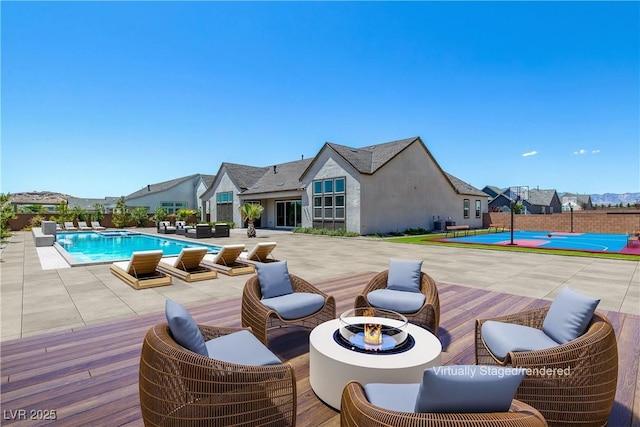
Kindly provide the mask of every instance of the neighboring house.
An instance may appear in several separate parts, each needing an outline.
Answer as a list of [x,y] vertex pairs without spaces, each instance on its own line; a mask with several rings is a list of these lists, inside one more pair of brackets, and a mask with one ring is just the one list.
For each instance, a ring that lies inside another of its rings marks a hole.
[[[240,198],[240,194],[247,190],[257,182],[267,171],[268,167],[257,167],[224,162],[226,163],[222,163],[211,185],[200,197],[209,212],[209,220],[213,222],[234,222],[236,226],[240,226],[242,222],[238,208],[241,203]],[[254,223],[256,227],[262,226],[262,219]]]
[[209,175],[195,174],[155,184],[150,184],[135,192],[124,197],[128,207],[146,207],[149,213],[154,213],[156,209],[160,207],[165,209],[170,214],[174,214],[180,209],[190,209],[197,210],[200,206],[198,195],[204,193],[203,185]]
[[490,185],[486,186],[482,189],[483,192],[489,195],[490,199],[490,200],[498,196],[504,192],[504,190],[498,187],[494,186],[488,186]]
[[105,207],[105,212],[111,210],[115,205],[117,203],[118,197],[93,198],[85,198],[69,197],[67,200],[68,206],[71,210],[76,206],[89,212],[95,212],[95,205],[99,204]]
[[576,203],[572,204],[573,210],[593,210],[594,208],[590,194],[581,194],[567,193],[563,193],[561,197],[562,203],[562,210],[566,211],[570,210],[569,202],[564,198],[571,198],[576,197]]
[[435,220],[450,221],[478,228],[482,226],[482,213],[487,211],[488,195],[442,170],[419,137],[358,148],[326,142],[315,157],[261,168],[242,165],[223,163],[213,184],[202,197],[211,205],[211,221],[230,221],[241,224],[237,208],[243,203],[258,203],[265,207],[259,226],[278,228],[307,227],[337,229],[341,228],[361,234],[385,233],[413,228],[433,229]]
[[562,213],[562,204],[556,190],[551,190],[529,189],[528,199],[525,200],[521,203],[527,208],[527,213],[536,214],[547,214]]

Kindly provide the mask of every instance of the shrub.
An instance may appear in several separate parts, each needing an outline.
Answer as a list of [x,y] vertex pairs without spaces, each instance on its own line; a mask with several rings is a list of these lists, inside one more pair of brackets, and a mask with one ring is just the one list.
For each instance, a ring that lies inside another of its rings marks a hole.
[[146,226],[148,219],[147,209],[143,207],[135,207],[131,213],[131,216],[137,227],[142,227]]
[[343,237],[355,237],[360,235],[355,232],[350,232],[343,228],[335,230],[331,230],[324,228],[316,228],[306,227],[304,228],[300,227],[292,229],[293,234],[294,233],[308,234],[317,235],[338,236]]

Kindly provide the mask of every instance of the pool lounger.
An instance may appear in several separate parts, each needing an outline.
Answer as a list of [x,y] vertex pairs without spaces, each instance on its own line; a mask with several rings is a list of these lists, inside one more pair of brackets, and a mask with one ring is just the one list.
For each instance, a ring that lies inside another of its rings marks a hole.
[[152,287],[163,286],[172,284],[172,277],[158,269],[158,265],[163,254],[162,250],[153,250],[151,251],[143,251],[133,252],[130,261],[121,261],[112,263],[110,267],[110,271],[135,289],[143,289]]
[[244,244],[239,244],[237,245],[226,245],[221,247],[220,251],[216,254],[209,254],[205,255],[203,262],[205,265],[210,266],[219,272],[226,275],[232,276],[244,274],[251,274],[255,272],[255,266],[252,264],[243,263],[238,261],[238,258],[245,248]]
[[217,272],[211,267],[201,265],[203,259],[207,252],[207,248],[203,247],[194,247],[192,248],[183,248],[178,257],[165,257],[161,259],[158,265],[159,270],[188,282],[212,279],[217,278]]

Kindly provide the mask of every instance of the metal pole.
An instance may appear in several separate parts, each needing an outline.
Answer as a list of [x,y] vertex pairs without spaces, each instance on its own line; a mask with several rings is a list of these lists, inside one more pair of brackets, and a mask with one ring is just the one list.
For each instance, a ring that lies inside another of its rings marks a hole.
[[570,232],[573,233],[574,231],[573,211],[573,207],[570,203],[569,205],[570,209]]
[[511,201],[510,205],[511,209],[511,216],[510,237],[510,241],[509,245],[517,245],[514,241],[514,213],[515,207],[517,203],[520,199],[520,196],[518,196],[515,201]]

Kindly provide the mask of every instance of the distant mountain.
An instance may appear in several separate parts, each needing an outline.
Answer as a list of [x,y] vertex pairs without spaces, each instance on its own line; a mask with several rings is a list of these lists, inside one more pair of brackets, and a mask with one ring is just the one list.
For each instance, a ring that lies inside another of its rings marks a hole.
[[47,191],[34,191],[32,192],[12,193],[10,196],[10,202],[18,204],[28,204],[32,203],[37,204],[58,204],[63,200],[67,200],[70,196],[66,194],[59,193]]
[[612,206],[622,203],[623,206],[627,206],[627,204],[633,205],[640,202],[640,193],[624,193],[620,194],[612,193],[605,193],[603,194],[592,194],[591,197],[592,203],[595,205],[603,205],[608,206],[610,203]]

